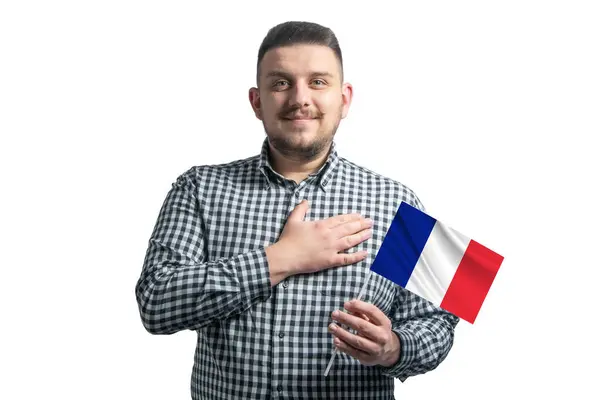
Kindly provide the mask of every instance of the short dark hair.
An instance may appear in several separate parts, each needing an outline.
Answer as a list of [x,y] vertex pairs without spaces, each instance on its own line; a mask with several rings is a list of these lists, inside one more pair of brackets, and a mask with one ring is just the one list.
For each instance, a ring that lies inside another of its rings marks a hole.
[[298,44],[313,44],[326,46],[333,50],[340,64],[341,78],[343,82],[343,61],[341,49],[337,38],[333,31],[329,28],[316,23],[301,21],[289,21],[277,25],[271,28],[263,40],[258,52],[257,69],[257,84],[258,84],[260,73],[260,64],[265,54],[271,49]]

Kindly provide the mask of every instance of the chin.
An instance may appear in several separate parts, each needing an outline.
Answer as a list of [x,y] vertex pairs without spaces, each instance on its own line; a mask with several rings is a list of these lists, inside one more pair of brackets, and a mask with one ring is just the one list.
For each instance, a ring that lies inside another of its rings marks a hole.
[[322,141],[322,138],[320,137],[318,132],[310,131],[304,131],[292,130],[290,131],[284,131],[280,137],[282,139],[291,143],[295,143],[299,146],[311,146],[313,143]]
[[283,154],[294,155],[309,159],[322,151],[329,143],[329,138],[323,137],[313,132],[304,134],[301,132],[281,132],[277,135],[268,135],[271,145]]

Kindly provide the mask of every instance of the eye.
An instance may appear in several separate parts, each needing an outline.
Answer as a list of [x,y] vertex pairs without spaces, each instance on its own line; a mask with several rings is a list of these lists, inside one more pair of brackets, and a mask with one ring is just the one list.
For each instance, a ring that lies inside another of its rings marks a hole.
[[324,80],[320,79],[315,79],[314,81],[313,79],[313,84],[315,84],[317,86],[322,86],[326,84],[326,82]]
[[285,85],[290,85],[288,84],[290,83],[284,80],[279,80],[275,82],[274,82],[272,86],[277,89],[284,88],[287,86]]

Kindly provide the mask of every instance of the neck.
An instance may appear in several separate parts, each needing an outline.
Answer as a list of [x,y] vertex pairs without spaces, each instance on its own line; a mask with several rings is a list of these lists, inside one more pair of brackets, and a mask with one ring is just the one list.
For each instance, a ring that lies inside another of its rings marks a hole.
[[292,155],[283,154],[273,147],[274,146],[269,145],[270,151],[270,162],[273,169],[278,173],[288,179],[294,180],[298,184],[311,174],[319,170],[326,161],[328,157],[331,146],[328,146],[322,151],[309,160],[299,158]]

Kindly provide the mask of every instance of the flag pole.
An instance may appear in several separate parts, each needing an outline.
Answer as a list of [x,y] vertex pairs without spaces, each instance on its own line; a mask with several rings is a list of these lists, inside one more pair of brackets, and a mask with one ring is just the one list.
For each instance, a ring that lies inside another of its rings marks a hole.
[[[363,297],[365,293],[366,289],[367,286],[371,276],[371,271],[370,269],[362,287],[360,291],[358,296],[358,300],[362,300]],[[332,355],[328,365],[324,373],[324,376],[327,376],[331,367],[336,356],[339,351],[337,347],[336,347],[334,352]]]

